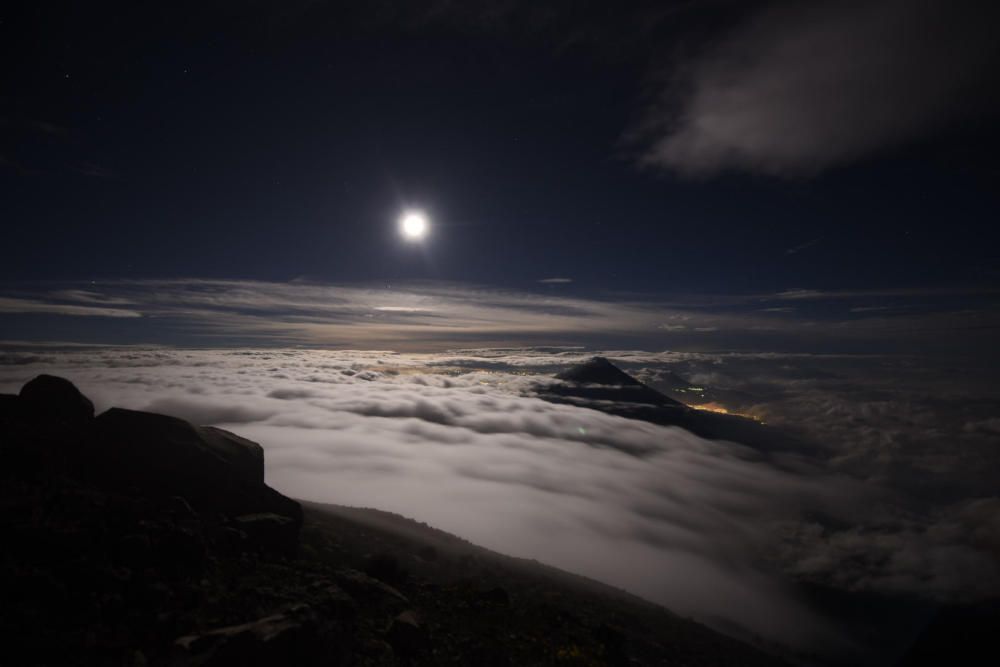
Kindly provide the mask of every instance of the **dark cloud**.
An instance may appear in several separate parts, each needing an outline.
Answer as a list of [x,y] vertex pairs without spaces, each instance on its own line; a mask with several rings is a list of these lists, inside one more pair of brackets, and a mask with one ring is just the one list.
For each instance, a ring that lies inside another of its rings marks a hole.
[[994,479],[1000,475],[1000,457],[996,448],[997,433],[990,430],[994,417],[1000,410],[1000,397],[993,388],[994,381],[987,366],[980,370],[935,364],[919,356],[799,356],[708,355],[686,357],[667,367],[637,361],[635,372],[654,386],[672,387],[665,374],[678,373],[695,385],[709,388],[707,395],[734,410],[748,413],[817,447],[827,465],[858,478],[893,488],[927,505],[949,504],[996,493]]
[[979,498],[944,508],[923,519],[900,520],[889,526],[867,525],[833,531],[813,522],[797,526],[801,534],[789,542],[794,545],[784,556],[789,559],[790,571],[799,577],[842,590],[912,595],[915,590],[940,600],[959,603],[980,599],[985,591],[1000,592],[1000,568],[995,566],[1000,560],[1000,498]]
[[850,1],[844,2],[773,2],[725,35],[709,42],[696,56],[667,71],[662,92],[633,136],[644,145],[641,163],[698,176],[732,169],[782,175],[812,172],[857,159],[915,139],[991,106],[998,51],[996,9],[985,4],[960,1],[909,2],[905,0]]

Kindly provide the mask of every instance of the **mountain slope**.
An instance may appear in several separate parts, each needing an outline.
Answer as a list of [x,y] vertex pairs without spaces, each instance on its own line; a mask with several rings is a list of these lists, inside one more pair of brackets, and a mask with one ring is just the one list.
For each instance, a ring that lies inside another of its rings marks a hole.
[[777,659],[616,588],[533,561],[509,557],[474,545],[457,537],[400,516],[372,509],[305,503],[304,548],[315,558],[362,570],[386,580],[404,592],[421,615],[435,647],[436,664],[492,664],[515,665],[540,664],[619,665],[637,664],[724,665],[780,665]]

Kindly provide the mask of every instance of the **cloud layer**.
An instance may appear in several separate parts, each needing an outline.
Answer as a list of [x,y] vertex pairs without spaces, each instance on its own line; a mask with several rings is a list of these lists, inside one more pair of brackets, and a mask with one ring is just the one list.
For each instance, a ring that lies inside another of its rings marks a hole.
[[[923,511],[894,485],[893,462],[906,458],[871,434],[881,428],[901,439],[926,429],[925,421],[909,426],[877,411],[865,422],[839,414],[837,394],[851,384],[845,377],[858,359],[787,355],[715,355],[630,351],[604,352],[655,384],[657,373],[676,370],[708,386],[727,387],[772,422],[794,419],[816,424],[817,433],[840,420],[845,422],[821,448],[823,456],[758,452],[734,443],[704,440],[684,431],[619,418],[576,406],[551,404],[533,397],[540,376],[592,355],[581,349],[479,349],[420,355],[375,351],[111,349],[8,353],[0,367],[0,391],[12,391],[40,371],[72,377],[101,409],[114,405],[158,411],[225,427],[265,446],[268,482],[292,496],[327,502],[376,507],[408,515],[505,553],[537,559],[626,588],[684,614],[802,647],[849,652],[852,640],[798,598],[794,581],[810,581],[846,590],[913,595],[929,600],[965,600],[1000,591],[997,558],[1000,539],[995,497],[954,496]],[[990,438],[989,404],[942,428],[966,432],[972,437]],[[858,456],[883,465],[853,465]],[[854,390],[879,390],[853,382]],[[822,367],[834,363],[840,375]]]

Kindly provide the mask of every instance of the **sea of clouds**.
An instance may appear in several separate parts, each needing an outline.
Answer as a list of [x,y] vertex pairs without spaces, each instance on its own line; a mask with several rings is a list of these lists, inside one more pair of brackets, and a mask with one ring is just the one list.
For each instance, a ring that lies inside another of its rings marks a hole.
[[795,583],[806,581],[845,590],[948,602],[974,600],[1000,593],[1000,503],[987,483],[997,469],[996,397],[962,398],[960,388],[927,381],[907,362],[848,357],[612,351],[601,352],[655,387],[667,370],[716,390],[731,406],[798,435],[803,451],[761,452],[736,443],[705,440],[681,429],[629,420],[582,407],[549,403],[534,395],[538,383],[551,381],[551,374],[592,356],[592,350],[549,348],[463,350],[432,354],[365,351],[85,348],[73,350],[13,351],[0,355],[0,392],[11,392],[42,371],[71,378],[102,410],[114,406],[159,412],[226,428],[265,447],[267,483],[296,498],[395,511],[507,554],[535,559],[627,589],[687,616],[795,646],[849,652],[853,639],[803,600]]

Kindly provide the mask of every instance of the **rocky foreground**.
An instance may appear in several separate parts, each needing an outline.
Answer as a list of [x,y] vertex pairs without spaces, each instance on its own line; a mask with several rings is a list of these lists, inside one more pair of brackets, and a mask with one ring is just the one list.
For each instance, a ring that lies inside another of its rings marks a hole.
[[290,499],[265,485],[262,447],[221,429],[196,426],[171,417],[114,408],[95,417],[93,405],[66,379],[39,375],[16,395],[0,395],[0,504],[5,544],[0,568],[2,664],[201,665],[419,665],[452,664],[509,665],[767,665],[779,663],[771,656],[612,588],[532,562],[502,556],[415,522],[377,511],[305,504]]

